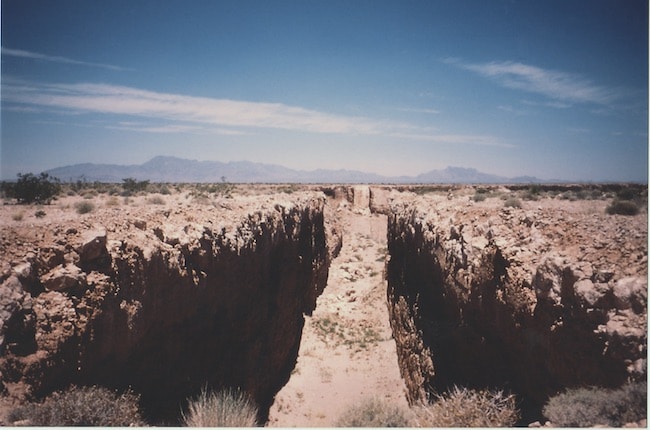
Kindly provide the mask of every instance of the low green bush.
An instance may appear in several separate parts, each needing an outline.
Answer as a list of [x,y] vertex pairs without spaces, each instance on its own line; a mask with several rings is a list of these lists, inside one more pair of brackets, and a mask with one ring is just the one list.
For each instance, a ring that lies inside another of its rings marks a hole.
[[18,179],[15,183],[3,182],[2,186],[3,194],[8,197],[16,199],[19,204],[30,204],[34,203],[41,204],[48,204],[60,193],[61,189],[60,181],[56,178],[51,177],[45,173],[41,173],[39,176],[30,173],[26,174],[18,174]]
[[543,414],[554,426],[567,427],[590,427],[595,426],[620,427],[627,423],[637,422],[647,417],[647,382],[630,382],[617,389],[607,389],[594,387],[569,389],[549,399],[543,409]]
[[410,425],[409,419],[405,411],[396,406],[390,405],[376,398],[364,399],[360,404],[351,405],[338,419],[335,424],[338,427],[406,427]]
[[628,200],[621,200],[615,199],[606,209],[606,213],[611,215],[614,214],[633,216],[639,213],[639,206],[634,201]]
[[131,177],[123,179],[122,187],[125,193],[127,193],[130,195],[137,193],[137,192],[146,191],[150,184],[149,180],[139,181]]
[[198,397],[189,401],[187,413],[183,412],[182,416],[184,425],[191,427],[253,427],[257,425],[257,408],[247,395],[238,390],[227,389],[216,392],[209,392],[206,390],[202,390]]
[[428,405],[417,406],[413,408],[414,418],[412,424],[418,427],[511,427],[515,425],[520,416],[514,395],[506,395],[502,391],[474,390],[454,386],[448,393],[437,396],[434,402]]
[[8,420],[11,424],[18,422],[25,425],[39,426],[141,426],[145,424],[140,414],[138,405],[139,397],[131,392],[119,394],[103,387],[80,387],[72,386],[65,391],[53,393],[41,403],[30,403],[12,410],[8,416]]

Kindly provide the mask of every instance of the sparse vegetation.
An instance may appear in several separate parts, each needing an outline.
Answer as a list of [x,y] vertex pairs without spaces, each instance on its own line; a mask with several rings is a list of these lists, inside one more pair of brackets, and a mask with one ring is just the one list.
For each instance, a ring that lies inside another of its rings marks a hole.
[[540,185],[534,184],[536,185],[531,185],[527,190],[523,191],[521,197],[525,200],[531,201],[535,201],[539,200],[542,196],[542,188]]
[[475,390],[457,387],[453,387],[447,394],[438,395],[432,404],[413,407],[414,418],[413,425],[421,427],[513,427],[519,418],[519,412],[516,406],[516,400],[514,396],[505,394],[501,391]]
[[473,201],[475,202],[479,202],[483,201],[487,199],[487,194],[483,193],[479,193],[477,192],[472,198]]
[[21,212],[19,212],[12,214],[12,220],[17,221],[22,221],[24,216],[24,214],[21,210]]
[[233,184],[227,182],[218,183],[204,184],[201,183],[193,185],[193,188],[189,195],[198,201],[207,200],[211,194],[218,196],[223,196],[230,199],[235,188]]
[[118,206],[120,203],[118,199],[114,196],[112,196],[106,201],[105,205],[108,206]]
[[119,394],[103,387],[80,387],[72,386],[65,391],[53,393],[41,403],[30,403],[17,408],[10,412],[8,418],[9,422],[14,423],[21,420],[23,425],[38,426],[100,426],[111,427],[120,426],[124,427],[133,426],[140,426],[144,424],[140,414],[138,405],[139,397],[131,392]]
[[5,196],[11,198],[15,198],[19,204],[30,204],[34,203],[41,204],[48,204],[60,193],[61,189],[60,181],[56,178],[50,177],[47,173],[42,173],[38,176],[30,173],[25,174],[18,174],[18,179],[15,183],[7,182],[2,182],[2,191]]
[[124,196],[130,196],[137,193],[142,191],[146,191],[146,190],[149,185],[149,180],[138,181],[133,178],[124,178],[123,180],[122,187],[124,191],[122,194]]
[[628,200],[621,200],[615,199],[606,209],[606,213],[611,215],[615,214],[622,215],[633,216],[638,214],[640,209],[638,205],[634,201]]
[[37,218],[42,218],[46,216],[46,212],[42,210],[37,210],[34,215]]
[[237,390],[228,389],[215,392],[209,392],[204,389],[197,398],[190,400],[187,413],[183,413],[183,422],[185,426],[198,427],[254,427],[257,423],[257,408],[244,392]]
[[338,419],[335,425],[339,427],[405,427],[409,426],[408,412],[397,407],[389,404],[376,398],[364,399],[361,403],[349,407]]
[[77,213],[80,214],[84,214],[89,213],[93,211],[95,207],[93,203],[89,201],[82,201],[81,202],[77,202],[74,206]]
[[362,324],[349,327],[334,320],[328,317],[313,319],[312,323],[316,330],[318,335],[323,341],[327,343],[331,342],[337,345],[341,344],[346,346],[354,352],[358,352],[362,349],[368,349],[371,345],[375,344],[381,340],[381,336],[374,327],[369,324]]
[[567,427],[590,427],[595,426],[620,427],[627,423],[636,422],[647,417],[647,382],[630,382],[617,389],[592,388],[580,388],[570,389],[549,399],[543,409],[543,414],[554,426]]
[[147,199],[147,201],[151,204],[159,205],[163,205],[165,204],[165,200],[160,196],[154,196]]
[[504,207],[521,208],[522,206],[521,202],[518,198],[514,197],[510,197],[504,201]]

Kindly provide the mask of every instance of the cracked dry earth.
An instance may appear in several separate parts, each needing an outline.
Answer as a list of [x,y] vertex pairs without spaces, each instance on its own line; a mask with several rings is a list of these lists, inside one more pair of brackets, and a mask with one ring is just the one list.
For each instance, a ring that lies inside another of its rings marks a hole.
[[279,427],[332,427],[348,406],[367,398],[375,397],[407,409],[404,383],[400,374],[386,306],[386,282],[384,278],[384,265],[387,254],[386,241],[387,220],[384,215],[370,214],[368,209],[350,209],[344,200],[339,206],[335,215],[340,221],[343,234],[343,244],[340,254],[332,262],[327,286],[318,301],[312,317],[307,317],[297,363],[289,382],[277,395],[271,410],[268,426]]

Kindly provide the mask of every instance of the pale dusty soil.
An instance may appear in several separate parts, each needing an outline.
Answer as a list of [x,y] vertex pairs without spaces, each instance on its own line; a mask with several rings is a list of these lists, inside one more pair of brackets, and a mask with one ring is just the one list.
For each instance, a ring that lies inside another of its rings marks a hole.
[[[329,200],[343,236],[343,246],[339,255],[332,262],[328,283],[312,317],[307,317],[298,362],[290,381],[278,395],[270,413],[269,425],[282,427],[333,426],[345,408],[368,397],[376,397],[407,408],[403,382],[400,376],[394,342],[388,320],[384,267],[386,256],[386,216],[371,215],[367,207],[358,209],[345,200]],[[64,234],[58,226],[84,231],[95,225],[104,225],[109,232],[125,229],[135,220],[145,220],[149,229],[157,225],[166,231],[191,223],[214,219],[216,223],[226,222],[226,218],[237,218],[274,203],[265,196],[277,191],[255,189],[236,192],[234,200],[223,197],[196,198],[187,192],[174,192],[170,195],[150,194],[127,198],[99,195],[89,199],[78,196],[61,197],[48,206],[0,204],[0,250],[5,255],[0,259],[3,266],[33,250],[37,243],[53,243]],[[95,207],[89,214],[78,214],[74,205],[84,201],[91,202]],[[13,407],[0,396],[0,418]],[[286,194],[286,202],[296,199],[296,194]],[[47,214],[39,219],[34,215],[41,209]]]
[[394,342],[389,324],[386,303],[386,284],[383,275],[386,252],[386,217],[382,215],[370,215],[367,211],[342,209],[338,212],[343,228],[343,246],[340,254],[332,263],[327,287],[319,298],[312,317],[307,317],[297,365],[289,382],[278,394],[271,410],[268,426],[285,427],[310,427],[335,426],[337,418],[351,405],[357,404],[365,398],[376,397],[389,403],[407,408],[403,382],[400,376]]
[[[367,207],[355,206],[344,200],[331,201],[343,235],[343,246],[338,257],[332,261],[327,287],[319,298],[313,316],[306,318],[297,365],[288,384],[277,394],[268,425],[276,427],[332,427],[346,408],[368,397],[376,397],[397,406],[408,408],[400,375],[386,307],[386,283],[383,276],[386,253],[386,216],[370,213]],[[0,207],[0,270],[15,257],[21,257],[33,250],[33,242],[49,243],[67,233],[54,231],[49,227],[62,223],[82,231],[96,224],[105,225],[109,231],[119,229],[135,219],[147,221],[147,225],[171,229],[213,217],[216,207],[221,218],[238,218],[244,212],[274,203],[260,196],[268,193],[266,189],[246,194],[239,189],[234,200],[221,197],[197,198],[185,192],[159,196],[161,203],[154,203],[152,194],[128,199],[101,195],[90,199],[97,209],[86,215],[77,214],[73,205],[84,199],[77,196],[63,198],[43,207],[8,205]],[[630,242],[647,243],[647,211],[636,217],[613,217],[603,214],[609,201],[601,200],[572,202],[555,199],[544,199],[539,201],[522,201],[523,210],[533,211],[543,233],[539,238],[527,238],[521,250],[540,249],[548,242],[570,257],[580,259],[590,252],[590,260],[609,264],[615,247],[627,262],[631,274],[647,271],[647,247],[642,251]],[[455,219],[476,219],[489,225],[494,221],[496,234],[502,224],[499,218],[511,216],[503,209],[503,200],[496,197],[477,203],[471,201],[474,190],[466,190],[429,195],[421,199]],[[600,239],[605,231],[617,231],[620,242],[601,244]],[[397,199],[406,201],[417,199],[412,193],[403,193]],[[34,214],[39,208],[47,212],[44,218],[36,218]],[[3,399],[0,395],[0,420],[3,414]],[[289,203],[296,195],[286,194]],[[531,255],[530,259],[536,261],[538,255]]]

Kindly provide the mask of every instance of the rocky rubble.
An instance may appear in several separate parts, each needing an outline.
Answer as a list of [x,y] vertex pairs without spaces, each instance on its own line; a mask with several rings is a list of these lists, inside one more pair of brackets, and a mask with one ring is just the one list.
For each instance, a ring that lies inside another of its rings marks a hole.
[[275,394],[287,381],[296,361],[305,315],[310,314],[327,281],[331,244],[337,244],[336,231],[325,225],[322,193],[303,193],[286,201],[283,195],[226,200],[212,206],[180,204],[176,207],[104,208],[88,218],[66,218],[34,225],[3,226],[0,247],[1,260],[0,291],[0,369],[3,394],[19,401],[37,399],[70,384],[85,385],[96,384],[118,389],[130,387],[142,395],[145,412],[155,420],[175,420],[185,399],[205,387],[238,386],[250,394],[260,407],[260,420],[265,421]]
[[388,240],[390,259],[387,265],[389,311],[402,375],[407,385],[409,402],[419,402],[454,384],[472,387],[496,387],[512,391],[522,396],[524,411],[533,422],[546,399],[565,387],[588,386],[617,387],[630,378],[646,378],[647,336],[647,212],[631,217],[604,214],[605,202],[558,202],[551,199],[525,202],[522,209],[505,207],[496,198],[478,203],[458,198],[450,200],[441,196],[425,196],[406,203],[393,203],[389,217]]

